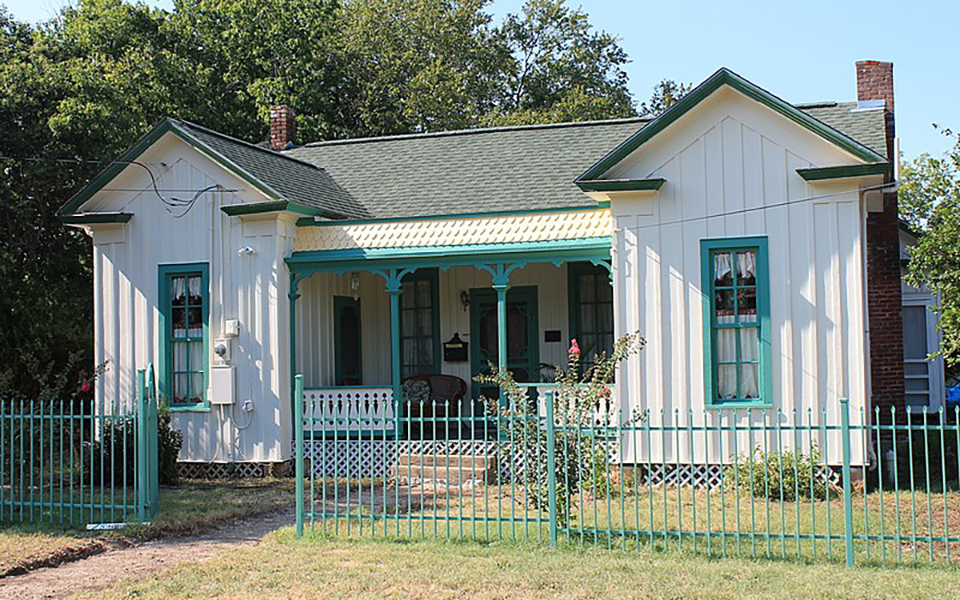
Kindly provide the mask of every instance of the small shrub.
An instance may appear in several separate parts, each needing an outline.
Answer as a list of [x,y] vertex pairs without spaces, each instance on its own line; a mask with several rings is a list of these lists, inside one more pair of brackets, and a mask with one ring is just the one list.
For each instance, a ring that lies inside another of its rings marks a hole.
[[[580,491],[598,497],[609,495],[612,486],[609,468],[612,448],[616,448],[617,437],[609,428],[621,422],[619,412],[605,413],[597,409],[610,401],[610,387],[617,366],[628,356],[639,351],[645,341],[638,333],[625,335],[618,340],[609,356],[605,353],[595,357],[593,364],[581,377],[581,352],[574,339],[569,352],[567,369],[557,368],[556,387],[553,391],[553,406],[555,419],[554,444],[557,514],[559,523],[566,524],[571,516],[569,510]],[[537,402],[529,397],[527,389],[518,385],[509,371],[501,371],[491,363],[491,374],[476,376],[476,381],[498,387],[505,398],[505,406],[497,399],[485,399],[488,413],[495,418],[502,436],[501,451],[509,455],[519,450],[523,457],[523,470],[516,479],[523,487],[527,501],[536,509],[547,508],[550,489],[547,465],[547,432]],[[629,425],[639,418],[623,418],[622,422]]]
[[738,487],[741,493],[748,494],[752,493],[754,497],[794,501],[799,499],[825,500],[829,483],[827,477],[828,473],[819,453],[819,449],[814,444],[809,455],[794,451],[770,452],[766,453],[758,446],[751,455],[740,454],[736,458],[735,464],[726,467],[724,471],[725,485]]
[[[132,417],[115,421],[113,426],[106,424],[99,441],[94,442],[91,465],[96,482],[123,484],[125,475],[127,485],[132,485],[136,476],[135,470],[136,440],[135,424]],[[182,444],[182,434],[171,427],[170,411],[161,408],[158,418],[158,459],[159,481],[160,485],[175,485],[178,481],[176,463]],[[85,460],[90,461],[89,449],[85,455]],[[100,455],[103,451],[102,468]]]

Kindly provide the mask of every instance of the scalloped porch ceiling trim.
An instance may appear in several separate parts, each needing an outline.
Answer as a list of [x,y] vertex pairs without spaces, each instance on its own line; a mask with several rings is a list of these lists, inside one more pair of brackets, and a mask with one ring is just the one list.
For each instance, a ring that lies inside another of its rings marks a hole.
[[333,250],[357,248],[390,248],[447,246],[525,242],[612,236],[612,218],[609,210],[588,209],[580,211],[426,220],[346,224],[341,226],[331,225],[320,227],[298,227],[294,251]]

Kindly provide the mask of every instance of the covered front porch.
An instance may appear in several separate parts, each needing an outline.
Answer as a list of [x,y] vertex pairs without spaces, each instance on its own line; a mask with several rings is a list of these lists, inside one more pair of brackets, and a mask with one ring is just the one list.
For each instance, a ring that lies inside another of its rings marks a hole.
[[291,274],[291,372],[303,374],[306,411],[318,432],[328,435],[398,438],[413,429],[419,440],[435,433],[421,430],[422,420],[456,422],[456,433],[442,426],[444,437],[462,439],[491,439],[497,435],[495,422],[488,420],[480,397],[497,398],[500,391],[473,381],[491,363],[510,369],[517,380],[540,394],[553,382],[553,365],[564,365],[571,338],[576,338],[586,358],[613,345],[613,297],[609,237],[433,247],[321,250],[296,252],[286,261]]

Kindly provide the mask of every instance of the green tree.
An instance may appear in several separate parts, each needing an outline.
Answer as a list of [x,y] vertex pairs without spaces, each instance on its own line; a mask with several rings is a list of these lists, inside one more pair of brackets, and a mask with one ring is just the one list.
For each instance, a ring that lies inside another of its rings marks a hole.
[[954,147],[942,157],[936,158],[924,154],[901,168],[901,181],[898,199],[902,215],[919,234],[919,244],[909,249],[909,264],[907,282],[916,287],[924,287],[939,297],[939,304],[934,309],[940,316],[939,326],[942,333],[941,355],[952,365],[960,365],[960,139],[947,129],[946,134],[954,139]]
[[354,92],[341,97],[340,102],[357,117],[358,126],[353,135],[381,135],[468,128],[474,126],[494,107],[500,75],[510,57],[506,47],[491,24],[491,18],[484,10],[488,0],[353,0],[345,3],[339,12],[339,23],[335,46],[345,57]]
[[639,112],[641,116],[648,117],[657,117],[675,104],[693,88],[692,84],[688,84],[678,83],[669,79],[664,79],[655,86],[651,97],[648,101],[641,104]]
[[457,129],[501,122],[525,123],[578,120],[633,115],[624,66],[628,58],[611,35],[593,30],[586,14],[557,1],[533,0],[497,27],[487,12],[488,0],[176,0],[171,12],[117,0],[81,0],[47,24],[21,24],[0,6],[0,154],[0,272],[6,287],[0,298],[0,394],[10,389],[33,395],[51,386],[66,393],[83,373],[93,373],[92,259],[89,239],[78,229],[62,227],[55,211],[105,166],[164,116],[181,117],[255,143],[266,139],[269,106],[286,102],[296,108],[301,139],[309,140]]
[[628,89],[628,77],[624,67],[630,60],[615,36],[593,28],[586,13],[578,9],[571,9],[564,0],[527,0],[519,14],[508,15],[499,30],[513,58],[505,72],[497,110],[485,120],[490,124],[502,124],[591,120],[635,116],[632,96]]

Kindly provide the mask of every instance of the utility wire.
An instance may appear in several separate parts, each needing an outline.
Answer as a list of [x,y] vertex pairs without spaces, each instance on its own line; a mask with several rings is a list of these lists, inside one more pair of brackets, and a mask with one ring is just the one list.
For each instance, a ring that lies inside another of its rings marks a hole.
[[[188,214],[202,194],[217,190],[225,192],[234,190],[228,190],[218,183],[199,190],[190,189],[182,190],[161,190],[158,185],[154,174],[148,165],[159,166],[166,166],[165,163],[146,163],[137,161],[77,159],[67,158],[0,156],[0,160],[16,162],[51,162],[59,164],[111,164],[134,165],[143,168],[149,176],[151,181],[151,189],[164,205],[165,210],[175,218],[181,218]],[[164,196],[162,191],[168,191],[193,192],[193,196],[188,199]],[[133,191],[140,192],[144,190],[124,190],[103,188],[104,191]]]
[[718,213],[642,225],[629,229],[644,229],[693,222],[739,215],[800,204],[812,201],[867,191],[878,190],[895,186],[897,182],[892,182],[843,191],[789,200],[782,202]]

